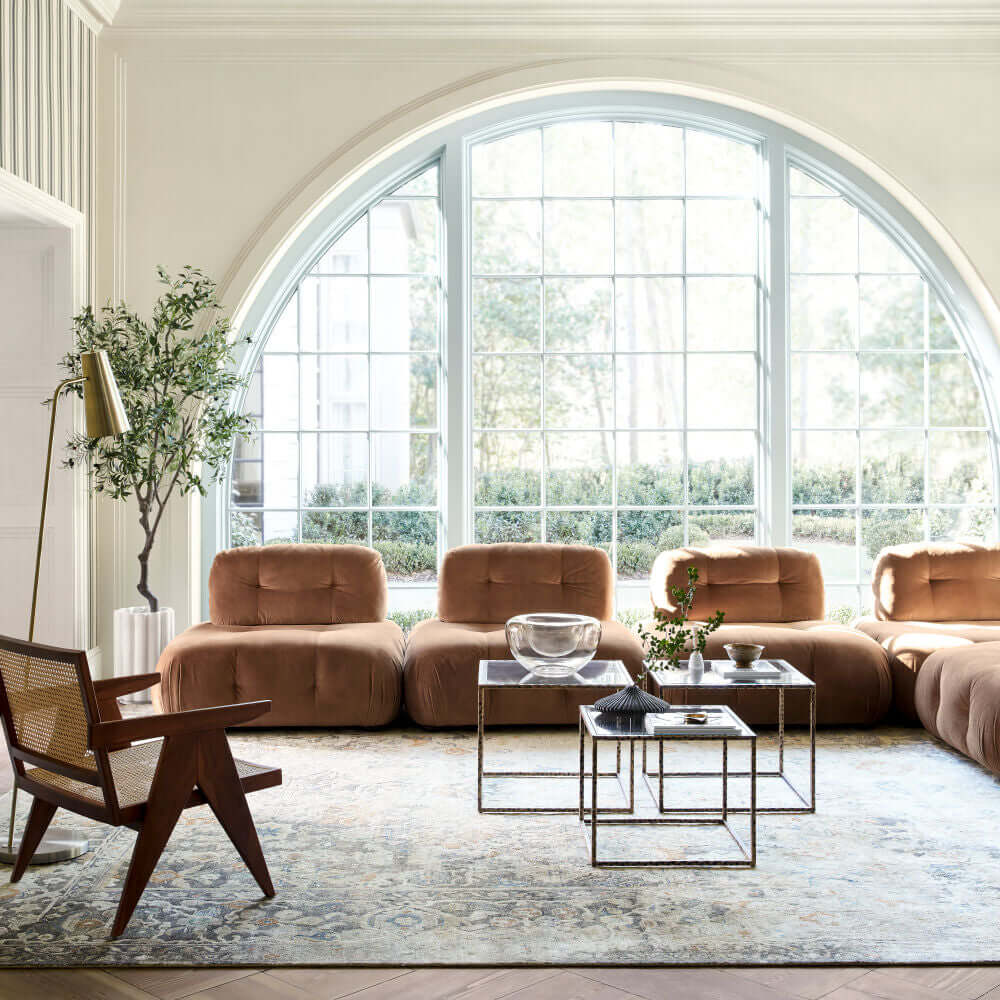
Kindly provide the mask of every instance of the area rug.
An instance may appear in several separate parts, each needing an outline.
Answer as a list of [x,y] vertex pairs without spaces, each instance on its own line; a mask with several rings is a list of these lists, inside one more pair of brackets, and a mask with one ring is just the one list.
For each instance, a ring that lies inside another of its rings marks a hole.
[[[984,962],[1000,959],[997,894],[1000,883],[1000,782],[916,729],[822,731],[818,751],[818,812],[814,815],[761,817],[758,832],[759,860],[757,869],[593,869],[575,816],[480,815],[476,808],[476,734],[395,729],[378,732],[277,731],[233,736],[238,756],[283,767],[284,786],[252,796],[251,805],[277,890],[276,898],[265,901],[207,808],[185,812],[124,937],[107,939],[135,835],[82,821],[95,849],[72,863],[31,869],[18,886],[9,886],[0,867],[0,965],[503,964],[699,964]],[[577,751],[575,732],[504,732],[491,741],[492,766],[527,769],[573,764]],[[621,830],[620,851],[721,851],[716,828]],[[488,782],[494,801],[574,801],[575,782]],[[678,803],[715,793],[700,781],[667,785]],[[794,735],[788,761],[801,761],[804,739]],[[707,749],[686,747],[687,763]]]

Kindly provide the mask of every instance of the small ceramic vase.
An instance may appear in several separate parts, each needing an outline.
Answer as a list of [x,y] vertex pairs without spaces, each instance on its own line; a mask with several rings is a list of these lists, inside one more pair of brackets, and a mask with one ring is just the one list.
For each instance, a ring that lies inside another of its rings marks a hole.
[[689,655],[688,662],[688,674],[692,682],[700,682],[704,676],[705,668],[703,654],[699,651],[695,650]]

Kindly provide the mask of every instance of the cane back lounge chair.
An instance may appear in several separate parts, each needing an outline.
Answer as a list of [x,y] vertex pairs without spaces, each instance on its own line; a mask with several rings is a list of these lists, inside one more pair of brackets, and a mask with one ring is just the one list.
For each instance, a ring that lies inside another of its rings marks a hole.
[[34,798],[10,881],[18,883],[58,807],[115,826],[127,826],[139,832],[111,933],[117,938],[124,930],[183,809],[208,803],[266,896],[275,893],[244,793],[282,784],[281,770],[233,760],[224,728],[256,717],[270,709],[270,702],[263,701],[122,720],[116,697],[147,688],[160,681],[157,673],[92,682],[85,653],[0,637],[0,713],[17,787]]

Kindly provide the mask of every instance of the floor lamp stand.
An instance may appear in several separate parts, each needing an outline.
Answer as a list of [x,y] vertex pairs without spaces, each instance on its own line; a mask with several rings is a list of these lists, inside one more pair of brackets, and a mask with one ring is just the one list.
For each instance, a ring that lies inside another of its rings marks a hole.
[[[59,396],[67,386],[86,381],[87,375],[63,380],[57,387],[53,395],[38,536],[36,550],[36,557],[28,637],[29,642],[33,641],[43,540],[57,406]],[[74,859],[90,850],[89,841],[75,832],[64,828],[50,827],[43,837],[29,863],[33,865],[49,864]],[[14,831],[18,790],[15,783],[11,793],[11,809],[6,849],[0,849],[0,863],[13,865],[18,853],[14,846]]]

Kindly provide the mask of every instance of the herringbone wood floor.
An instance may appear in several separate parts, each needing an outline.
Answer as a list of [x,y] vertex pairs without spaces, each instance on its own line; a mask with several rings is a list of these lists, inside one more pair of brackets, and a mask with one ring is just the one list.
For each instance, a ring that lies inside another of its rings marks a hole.
[[[361,1000],[582,1000],[848,1000],[1000,1000],[1000,966],[953,967],[686,969],[597,968],[575,969],[281,969],[118,969],[110,971],[92,969],[0,971],[0,1000],[176,1000],[191,997],[207,1000],[324,1000],[349,997]],[[0,795],[10,787],[11,775],[7,754],[0,754]]]

